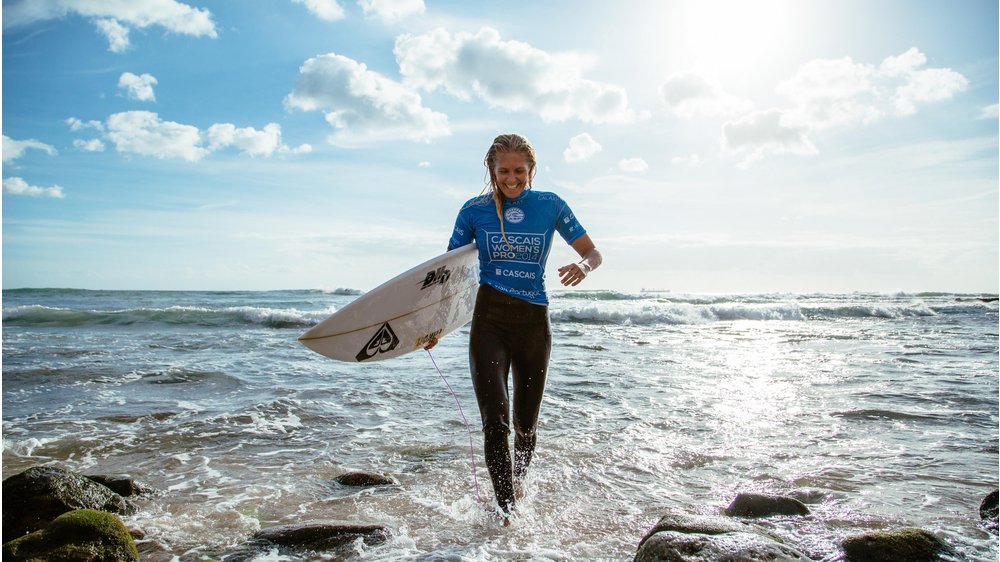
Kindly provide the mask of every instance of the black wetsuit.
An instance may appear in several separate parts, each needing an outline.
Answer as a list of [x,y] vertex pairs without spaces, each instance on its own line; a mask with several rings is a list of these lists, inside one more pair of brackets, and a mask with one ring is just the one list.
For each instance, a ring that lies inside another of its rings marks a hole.
[[[486,460],[499,506],[509,513],[515,504],[513,480],[524,476],[530,463],[536,442],[536,427],[545,385],[551,346],[551,335],[547,307],[506,295],[487,285],[480,285],[470,333],[470,364],[473,383],[483,423]],[[513,404],[514,456],[512,468],[508,437],[511,429],[508,378],[509,370],[513,375]]]

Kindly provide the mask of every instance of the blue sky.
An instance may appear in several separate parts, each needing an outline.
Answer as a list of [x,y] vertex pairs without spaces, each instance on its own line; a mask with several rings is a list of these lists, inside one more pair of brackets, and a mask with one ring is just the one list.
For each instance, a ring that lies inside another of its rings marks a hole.
[[[499,132],[520,132],[534,143],[541,159],[534,188],[558,193],[569,202],[605,256],[605,265],[582,287],[627,290],[658,288],[681,292],[998,291],[998,18],[996,1],[812,1],[436,2],[432,0],[274,0],[197,2],[173,0],[24,0],[3,2],[3,287],[73,287],[99,289],[199,289],[367,288],[443,250],[459,207],[483,188],[485,149]],[[549,286],[557,268],[575,256],[558,244],[549,260]]]

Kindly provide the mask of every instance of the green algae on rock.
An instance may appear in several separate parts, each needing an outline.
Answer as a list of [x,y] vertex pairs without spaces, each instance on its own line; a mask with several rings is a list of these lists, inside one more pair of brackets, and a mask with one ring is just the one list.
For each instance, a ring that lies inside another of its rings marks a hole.
[[138,562],[139,558],[135,543],[122,521],[113,514],[97,510],[84,509],[66,512],[51,522],[48,527],[3,544],[3,560],[11,562],[39,562],[49,560],[72,560],[76,562]]
[[940,555],[949,551],[948,546],[936,536],[920,528],[905,527],[893,530],[868,533],[844,539],[840,544],[846,555],[845,561],[853,562],[933,562],[941,559]]

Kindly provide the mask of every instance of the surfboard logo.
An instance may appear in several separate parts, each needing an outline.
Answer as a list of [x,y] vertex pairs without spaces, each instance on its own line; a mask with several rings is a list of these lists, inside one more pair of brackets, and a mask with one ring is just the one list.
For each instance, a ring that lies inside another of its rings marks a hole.
[[422,284],[421,289],[422,290],[437,284],[443,284],[447,282],[452,272],[445,266],[441,266],[435,270],[428,272]]
[[417,339],[413,348],[414,350],[425,347],[428,344],[433,340],[438,338],[441,336],[443,329],[438,329],[430,333],[422,336]]
[[376,332],[361,351],[356,356],[357,361],[361,362],[371,358],[378,354],[391,351],[397,347],[400,342],[400,340],[386,321]]

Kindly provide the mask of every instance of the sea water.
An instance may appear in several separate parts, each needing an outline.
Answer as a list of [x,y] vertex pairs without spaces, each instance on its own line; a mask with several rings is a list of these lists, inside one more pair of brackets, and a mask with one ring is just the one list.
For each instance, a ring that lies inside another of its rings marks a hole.
[[[90,474],[126,474],[160,491],[137,500],[140,511],[124,520],[146,533],[138,545],[145,561],[248,559],[262,561],[329,559],[334,556],[360,560],[630,560],[645,532],[665,513],[718,515],[740,491],[789,495],[806,501],[812,515],[764,519],[759,522],[816,560],[831,556],[844,536],[903,526],[919,526],[945,539],[963,560],[996,561],[998,541],[979,522],[978,505],[998,481],[998,309],[995,295],[921,294],[817,294],[705,295],[579,291],[553,293],[551,311],[554,344],[535,457],[518,517],[505,529],[485,512],[493,492],[483,463],[478,411],[468,375],[467,326],[444,338],[432,353],[472,423],[476,470],[472,470],[468,434],[453,398],[423,350],[386,362],[348,365],[323,358],[297,343],[297,335],[356,298],[358,291],[197,292],[133,292],[54,290],[3,291],[3,477],[46,463]],[[393,531],[387,542],[369,547],[358,541],[345,552],[303,554],[274,550],[254,554],[243,547],[258,528],[328,520],[383,524]],[[357,470],[390,473],[399,485],[367,489],[342,487],[333,478]]]

